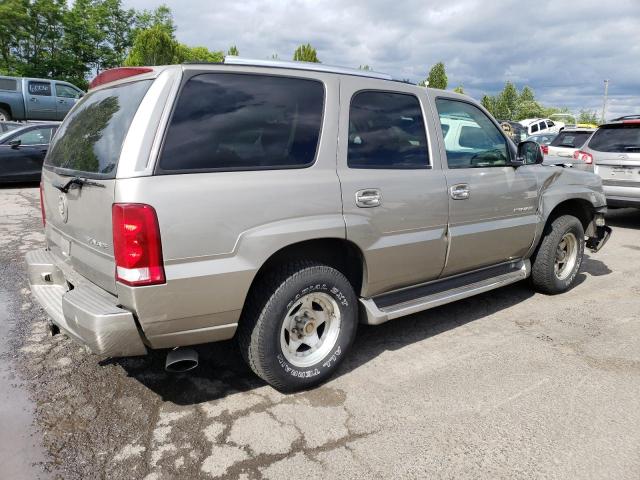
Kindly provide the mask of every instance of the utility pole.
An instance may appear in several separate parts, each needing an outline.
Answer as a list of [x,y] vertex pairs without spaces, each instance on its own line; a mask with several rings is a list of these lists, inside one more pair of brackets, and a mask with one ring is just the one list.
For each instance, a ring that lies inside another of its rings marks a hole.
[[604,96],[602,114],[602,122],[605,123],[606,121],[606,112],[607,104],[608,90],[608,86],[609,80],[605,78],[604,83]]

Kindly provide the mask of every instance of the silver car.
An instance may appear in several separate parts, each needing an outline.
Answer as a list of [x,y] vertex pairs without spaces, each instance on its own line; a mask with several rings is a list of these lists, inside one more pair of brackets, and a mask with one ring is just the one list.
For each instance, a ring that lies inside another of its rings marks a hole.
[[608,205],[612,207],[633,207],[640,208],[640,116],[630,116],[621,118],[600,126],[587,143],[576,155],[577,159],[582,162],[593,166],[594,170],[602,179]]
[[166,367],[179,371],[197,364],[196,351],[177,348],[235,338],[252,371],[278,389],[289,391],[317,385],[334,373],[351,348],[358,323],[377,324],[529,278],[537,290],[553,295],[573,287],[586,247],[597,252],[611,232],[604,224],[605,199],[599,176],[544,166],[538,144],[526,141],[516,147],[482,106],[465,95],[419,87],[379,73],[302,63],[254,61],[235,57],[223,63],[126,68],[103,72],[62,124],[45,160],[41,189],[47,248],[29,253],[26,259],[32,292],[51,317],[52,332],[62,331],[96,354],[112,356],[144,355],[150,349],[170,349]]

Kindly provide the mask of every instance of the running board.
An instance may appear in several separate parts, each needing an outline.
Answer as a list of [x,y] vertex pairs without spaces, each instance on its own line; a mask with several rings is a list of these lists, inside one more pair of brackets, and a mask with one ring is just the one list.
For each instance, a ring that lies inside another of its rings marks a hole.
[[[386,306],[379,306],[376,302],[376,298],[359,299],[366,313],[363,322],[370,325],[377,325],[393,319],[419,312],[462,299],[526,279],[529,275],[531,268],[529,259],[514,263],[508,272],[479,280],[476,273],[456,277],[457,281],[455,287],[391,305],[387,305],[388,301],[378,301]],[[460,281],[468,276],[469,283],[460,286]],[[435,286],[441,282],[443,284],[451,279],[428,284]],[[422,287],[417,287],[417,292]],[[387,299],[390,294],[386,294]]]

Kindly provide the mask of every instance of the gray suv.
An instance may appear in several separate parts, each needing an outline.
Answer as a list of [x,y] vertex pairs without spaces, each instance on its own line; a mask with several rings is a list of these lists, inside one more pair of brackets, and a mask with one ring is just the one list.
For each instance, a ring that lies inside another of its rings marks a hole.
[[487,112],[470,97],[396,81],[386,74],[309,64],[227,58],[224,64],[196,64],[147,68],[125,68],[103,72],[62,124],[46,157],[41,188],[47,247],[26,255],[32,293],[51,316],[53,334],[62,331],[97,354],[112,356],[144,355],[150,349],[171,349],[166,363],[177,370],[197,363],[194,350],[176,348],[236,338],[242,354],[255,373],[279,390],[290,391],[314,386],[334,373],[352,345],[358,322],[377,324],[529,278],[535,289],[553,295],[573,287],[586,247],[597,252],[611,232],[604,224],[605,200],[599,176],[543,165],[539,145],[526,141],[516,147]]

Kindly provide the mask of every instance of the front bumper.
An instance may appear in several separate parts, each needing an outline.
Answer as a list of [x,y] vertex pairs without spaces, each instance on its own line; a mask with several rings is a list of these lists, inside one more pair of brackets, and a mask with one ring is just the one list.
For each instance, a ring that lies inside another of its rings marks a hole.
[[71,338],[88,348],[92,353],[114,357],[145,355],[147,351],[132,313],[117,306],[117,298],[77,274],[68,266],[60,261],[48,250],[36,250],[28,253],[25,257],[31,291],[36,299],[49,315],[53,323]]

